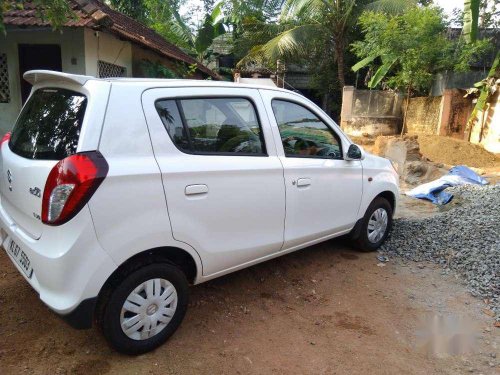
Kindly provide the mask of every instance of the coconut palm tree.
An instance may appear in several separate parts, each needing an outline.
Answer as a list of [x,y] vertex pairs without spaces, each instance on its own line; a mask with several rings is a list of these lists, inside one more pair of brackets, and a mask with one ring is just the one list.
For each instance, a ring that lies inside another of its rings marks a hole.
[[278,59],[290,57],[294,58],[307,57],[311,52],[311,48],[322,48],[326,51],[331,51],[333,56],[325,56],[332,58],[337,65],[338,83],[342,88],[345,84],[345,50],[348,44],[350,30],[355,26],[357,18],[361,10],[368,8],[377,11],[383,10],[387,12],[398,13],[418,4],[417,0],[382,0],[361,2],[362,7],[356,7],[361,1],[351,0],[286,0],[283,6],[278,24],[260,24],[254,25],[254,39],[260,39],[266,41],[261,44],[255,45],[250,51],[239,63],[244,63],[253,59],[273,61]]

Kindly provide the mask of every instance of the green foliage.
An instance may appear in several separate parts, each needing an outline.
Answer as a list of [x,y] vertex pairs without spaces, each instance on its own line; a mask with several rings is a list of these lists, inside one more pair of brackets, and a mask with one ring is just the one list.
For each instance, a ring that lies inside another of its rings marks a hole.
[[477,116],[480,111],[484,111],[486,107],[487,103],[489,99],[494,93],[497,89],[497,79],[500,79],[500,50],[496,55],[496,56],[488,75],[484,80],[475,84],[477,90],[479,94],[476,104],[469,118],[467,125],[468,130],[477,120]]
[[184,67],[178,66],[174,69],[169,68],[157,62],[153,62],[149,60],[143,59],[141,62],[141,68],[145,76],[152,78],[165,78],[169,79],[180,78],[184,78],[177,72],[180,70],[184,70]]
[[197,69],[197,64],[186,65],[179,62],[174,64],[172,66],[168,67],[159,62],[154,62],[143,58],[140,65],[143,72],[146,77],[155,78],[165,78],[169,79],[184,78],[188,78],[192,76],[196,73]]
[[475,61],[483,56],[492,50],[492,45],[488,39],[475,40],[474,42],[466,43],[463,39],[455,42],[454,47],[456,52],[455,55],[455,63],[452,70],[459,72],[466,72],[470,70],[470,63]]
[[[271,38],[259,45],[254,46],[241,62],[243,63],[252,59],[275,62],[278,58],[288,60],[303,59],[316,52],[315,48],[322,48],[324,60],[337,63],[339,73],[338,77],[340,86],[344,85],[344,47],[348,34],[349,27],[355,25],[355,0],[287,0],[282,9],[278,25],[267,31]],[[270,31],[276,31],[274,35]]]
[[[58,29],[65,23],[67,19],[73,16],[73,13],[70,6],[66,0],[33,0],[33,3],[39,7],[39,11],[38,16],[42,19],[47,20],[52,25],[54,29]],[[0,32],[5,32],[5,28],[3,22],[3,14],[11,9],[23,9],[23,0],[0,0]]]
[[464,0],[464,17],[463,34],[465,38],[468,43],[472,43],[477,40],[478,28],[479,13],[480,5],[480,0]]
[[416,7],[419,1],[415,0],[397,1],[391,0],[377,0],[367,4],[366,9],[377,12],[396,15],[401,14],[408,10],[409,8]]
[[459,46],[447,38],[445,33],[447,24],[440,8],[432,7],[415,7],[400,15],[392,15],[380,13],[368,12],[363,13],[359,20],[365,39],[352,43],[352,51],[362,60],[352,67],[355,71],[368,66],[376,71],[369,83],[370,88],[377,87],[382,81],[389,87],[395,89],[405,89],[414,92],[425,93],[430,87],[435,73],[446,70],[467,70],[470,62],[486,51],[489,45],[488,41],[483,41]]
[[480,28],[490,28],[495,29],[497,33],[500,33],[500,0],[484,0],[480,2],[480,8],[479,12]]
[[214,38],[220,35],[226,31],[222,22],[222,1],[212,6],[211,12],[205,15],[201,24],[197,26],[195,31],[190,24],[190,20],[184,18],[179,14],[178,10],[181,4],[184,4],[187,0],[110,0],[110,5],[115,9],[143,23],[157,32],[172,43],[178,46],[201,61],[206,57],[207,50],[213,42]]

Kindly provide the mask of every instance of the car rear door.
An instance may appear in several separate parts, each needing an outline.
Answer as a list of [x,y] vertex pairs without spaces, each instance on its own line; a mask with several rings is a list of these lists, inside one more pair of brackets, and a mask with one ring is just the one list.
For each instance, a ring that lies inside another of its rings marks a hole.
[[276,140],[279,157],[283,165],[286,190],[286,217],[284,250],[285,250],[349,231],[355,225],[362,195],[362,166],[360,161],[346,161],[343,157],[349,142],[332,121],[321,111],[304,98],[295,94],[270,90],[261,90],[262,95],[270,121],[273,133]]
[[1,146],[0,207],[7,215],[22,231],[26,235],[34,239],[40,238],[43,228],[41,220],[41,209],[43,192],[47,178],[51,170],[58,161],[76,152],[79,141],[88,100],[85,94],[68,89],[51,87],[38,89],[30,97],[19,116],[9,140],[7,136]]
[[151,89],[143,94],[142,101],[153,145],[155,156],[161,171],[173,235],[176,240],[184,242],[195,248],[202,258],[204,275],[208,276],[241,266],[279,251],[283,243],[285,208],[285,193],[282,165],[276,154],[276,149],[260,95],[257,89],[215,87],[180,87]]

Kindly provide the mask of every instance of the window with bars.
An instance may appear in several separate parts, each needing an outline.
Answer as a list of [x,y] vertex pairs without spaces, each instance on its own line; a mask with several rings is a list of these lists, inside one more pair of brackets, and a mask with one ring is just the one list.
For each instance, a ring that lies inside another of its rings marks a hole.
[[99,60],[98,63],[98,70],[99,78],[121,77],[125,77],[126,75],[126,69],[125,67]]
[[9,79],[8,74],[7,55],[4,53],[0,53],[0,103],[10,103],[10,98]]

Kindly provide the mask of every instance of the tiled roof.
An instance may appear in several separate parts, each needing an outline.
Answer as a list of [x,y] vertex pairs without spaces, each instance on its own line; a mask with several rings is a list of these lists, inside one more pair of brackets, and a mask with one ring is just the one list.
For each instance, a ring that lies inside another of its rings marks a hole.
[[[167,41],[153,30],[125,15],[112,9],[100,1],[96,0],[68,0],[69,3],[74,13],[73,17],[68,18],[64,25],[67,27],[86,27],[108,31],[151,50],[163,56],[189,64],[197,64],[198,70],[216,79],[220,79],[220,76],[184,52],[178,47]],[[23,9],[12,9],[4,13],[4,25],[27,26],[50,26],[48,22],[40,18],[37,8],[31,1],[23,2]]]

